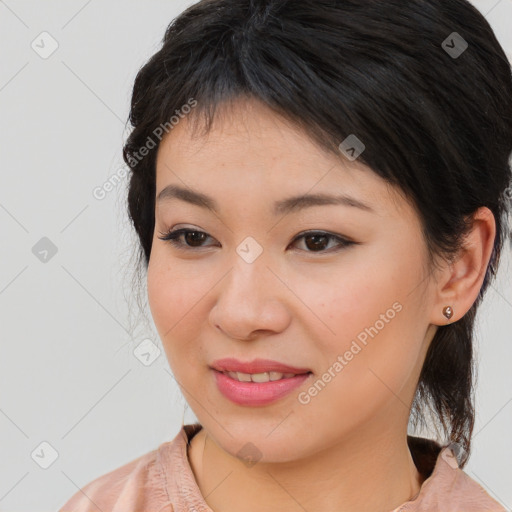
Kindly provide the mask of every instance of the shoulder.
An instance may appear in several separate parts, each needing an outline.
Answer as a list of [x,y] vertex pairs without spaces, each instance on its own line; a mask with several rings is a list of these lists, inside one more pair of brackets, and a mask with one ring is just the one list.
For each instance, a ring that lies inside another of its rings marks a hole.
[[505,508],[497,501],[476,481],[469,476],[466,472],[459,468],[452,451],[448,448],[444,448],[440,455],[441,461],[437,461],[441,468],[440,472],[444,475],[444,479],[439,487],[439,489],[442,500],[460,508],[462,510],[469,512],[507,512]]
[[[117,468],[94,479],[81,488],[60,508],[58,512],[118,512],[132,510],[150,510],[156,512],[172,512],[173,510],[168,493],[166,468],[171,454],[184,443],[183,434],[181,430],[172,441],[163,443],[157,448]],[[173,471],[180,471],[180,467],[173,467]],[[179,464],[179,459],[175,461]]]
[[419,494],[415,499],[402,505],[397,511],[404,512],[409,511],[420,512],[448,510],[452,511],[477,512],[507,512],[505,508],[497,501],[489,495],[485,489],[458,466],[456,457],[451,449],[446,446],[440,449],[432,473],[423,483]]

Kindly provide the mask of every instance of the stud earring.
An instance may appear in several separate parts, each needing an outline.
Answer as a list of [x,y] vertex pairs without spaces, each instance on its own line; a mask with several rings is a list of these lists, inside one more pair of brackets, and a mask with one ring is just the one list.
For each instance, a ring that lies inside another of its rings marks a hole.
[[453,309],[450,307],[452,306],[447,306],[443,308],[443,315],[448,319],[450,319],[453,315]]

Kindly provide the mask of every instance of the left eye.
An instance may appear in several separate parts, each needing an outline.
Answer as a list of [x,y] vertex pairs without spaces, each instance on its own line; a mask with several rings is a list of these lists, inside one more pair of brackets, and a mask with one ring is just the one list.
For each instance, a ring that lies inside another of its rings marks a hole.
[[[164,241],[168,241],[174,246],[182,250],[191,251],[197,248],[208,247],[201,244],[208,238],[212,238],[207,233],[197,230],[183,228],[176,230],[165,233],[159,233],[163,236],[158,238]],[[357,244],[354,241],[348,240],[341,236],[319,231],[309,231],[301,234],[294,239],[292,243],[296,242],[303,239],[308,250],[305,252],[324,252],[329,243],[328,242],[333,240],[338,242],[339,250]],[[181,240],[183,235],[185,243]]]
[[294,242],[303,239],[305,244],[307,248],[312,250],[306,252],[325,252],[324,249],[329,245],[328,240],[337,241],[340,250],[356,243],[346,239],[338,235],[322,232],[308,232],[298,236],[294,240]]

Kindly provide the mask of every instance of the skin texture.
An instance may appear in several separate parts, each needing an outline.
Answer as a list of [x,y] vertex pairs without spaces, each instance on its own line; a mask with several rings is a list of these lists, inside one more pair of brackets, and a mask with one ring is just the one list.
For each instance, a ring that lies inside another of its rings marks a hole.
[[[435,272],[429,270],[418,214],[402,195],[364,165],[326,153],[298,129],[255,101],[245,100],[218,116],[208,138],[191,136],[189,119],[182,120],[162,141],[158,150],[156,194],[171,183],[206,194],[218,201],[218,214],[175,198],[155,204],[155,231],[147,278],[149,305],[172,371],[203,429],[193,438],[188,453],[193,471],[206,502],[215,511],[307,510],[388,512],[418,494],[422,481],[412,461],[406,441],[409,412],[426,351],[438,326],[461,319],[477,297],[491,252],[496,227],[491,212],[483,207],[476,213],[474,227],[467,241],[467,248],[454,263],[442,263]],[[262,357],[310,369],[313,373],[299,389],[269,405],[254,407],[235,405],[218,391],[210,364],[222,356],[247,361]],[[299,194],[344,192],[370,205],[375,213],[344,205],[325,205],[277,216],[272,213],[273,202]],[[347,351],[360,332],[374,325],[396,302],[402,307],[306,405],[297,398]],[[195,245],[192,237],[180,236],[181,243],[201,246],[182,250],[158,238],[171,230],[186,227],[209,235]],[[297,235],[307,230],[323,231],[351,239],[358,244],[340,248],[336,239],[325,239],[320,248]],[[235,250],[250,235],[264,250],[250,265]],[[246,466],[236,453],[249,441],[262,453],[256,465]],[[441,314],[445,305],[451,305],[455,313],[449,321]]]

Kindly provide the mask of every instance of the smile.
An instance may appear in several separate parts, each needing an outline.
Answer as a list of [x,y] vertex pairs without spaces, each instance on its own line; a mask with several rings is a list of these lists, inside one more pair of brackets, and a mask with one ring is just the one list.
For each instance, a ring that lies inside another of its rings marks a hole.
[[212,370],[216,381],[217,388],[224,397],[236,404],[244,406],[263,406],[277,401],[288,395],[295,389],[303,384],[312,374],[311,372],[299,374],[273,372],[266,372],[253,374],[249,374],[237,372],[224,372],[216,370]]

